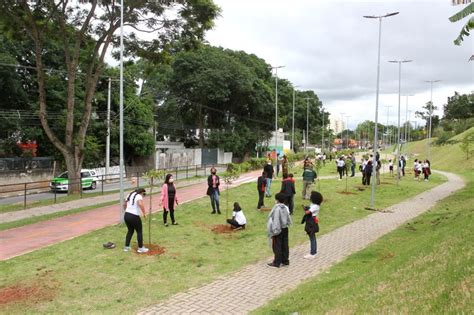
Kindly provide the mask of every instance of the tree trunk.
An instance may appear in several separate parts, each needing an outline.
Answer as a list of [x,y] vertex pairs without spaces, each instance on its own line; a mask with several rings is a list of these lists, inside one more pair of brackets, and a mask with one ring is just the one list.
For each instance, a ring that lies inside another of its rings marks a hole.
[[204,127],[202,111],[202,106],[199,105],[199,115],[198,119],[199,131],[199,146],[201,149],[204,148]]
[[68,174],[68,182],[69,180],[68,189],[68,193],[69,195],[74,194],[79,194],[82,188],[81,183],[81,165],[74,154],[75,153],[67,153],[69,154],[64,154],[64,156],[67,168]]

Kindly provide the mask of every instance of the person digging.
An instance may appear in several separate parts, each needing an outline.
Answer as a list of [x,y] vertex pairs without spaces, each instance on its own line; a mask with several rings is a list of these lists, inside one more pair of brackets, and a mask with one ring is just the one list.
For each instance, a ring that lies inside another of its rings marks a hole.
[[235,202],[232,215],[232,219],[227,219],[227,224],[228,222],[231,226],[233,230],[238,230],[245,229],[246,223],[246,218],[239,204],[240,203]]

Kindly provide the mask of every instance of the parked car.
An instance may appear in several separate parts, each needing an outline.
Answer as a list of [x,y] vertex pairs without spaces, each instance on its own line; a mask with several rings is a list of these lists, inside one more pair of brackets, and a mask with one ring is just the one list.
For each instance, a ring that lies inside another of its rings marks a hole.
[[[99,180],[95,171],[94,170],[82,169],[81,172],[81,181],[82,189],[90,189],[95,190],[97,187],[97,183]],[[69,178],[68,177],[68,173],[67,171],[52,179],[50,183],[51,190],[62,191],[68,191]]]

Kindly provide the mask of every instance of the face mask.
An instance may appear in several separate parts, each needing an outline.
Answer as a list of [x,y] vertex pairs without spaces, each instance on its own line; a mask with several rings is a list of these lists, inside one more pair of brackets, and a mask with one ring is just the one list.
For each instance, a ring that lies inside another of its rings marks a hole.
[[172,179],[171,177],[169,180],[169,183],[173,183],[174,181],[173,177]]

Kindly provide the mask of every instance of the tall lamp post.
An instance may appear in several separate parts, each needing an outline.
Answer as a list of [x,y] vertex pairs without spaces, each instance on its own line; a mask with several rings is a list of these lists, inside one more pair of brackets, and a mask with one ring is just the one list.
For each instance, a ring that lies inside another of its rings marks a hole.
[[[389,111],[392,106],[391,105],[387,105],[383,107],[386,107],[387,109],[387,123],[385,127],[385,139],[384,144],[385,148],[388,142],[389,143],[388,139],[389,139],[388,135],[389,127]],[[383,139],[383,134],[382,137]]]
[[402,95],[406,97],[406,108],[405,112],[406,116],[405,119],[404,136],[405,143],[407,143],[408,131],[409,118],[408,101],[408,97],[413,96],[415,95],[413,94],[409,94],[405,95]]
[[[376,94],[375,122],[374,140],[373,151],[373,166],[376,167],[376,155],[378,144],[378,114],[379,92],[380,70],[380,61],[381,41],[382,19],[388,17],[393,16],[399,14],[399,12],[389,13],[384,15],[378,16],[363,16],[364,18],[375,19],[379,19],[379,25],[378,48],[377,71]],[[374,206],[375,198],[376,173],[376,172],[372,172],[372,187],[370,205],[373,209]]]
[[346,118],[346,143],[347,149],[351,148],[349,146],[349,127],[348,118],[352,117],[347,115]]
[[343,118],[345,113],[340,112],[342,113],[340,113],[341,117],[341,121],[340,119],[341,123],[341,150],[345,149],[344,148],[343,144],[343,140],[344,124],[344,120]]
[[124,118],[123,113],[124,109],[123,104],[123,53],[124,49],[123,40],[123,27],[124,23],[123,19],[124,7],[124,1],[122,0],[120,2],[120,79],[119,86],[120,84],[119,117],[119,153],[120,175],[120,214],[120,222],[123,223],[124,221],[124,171]]
[[391,60],[388,62],[393,63],[398,63],[399,69],[399,77],[398,98],[398,115],[397,136],[397,185],[399,184],[400,176],[400,170],[401,172],[400,165],[400,135],[401,137],[400,128],[400,114],[401,94],[401,67],[402,63],[408,63],[413,61],[411,60]]
[[275,67],[271,67],[271,69],[275,69],[275,149],[277,152],[277,145],[278,125],[278,69],[281,68],[286,67],[284,66],[273,66]]
[[294,135],[295,117],[295,111],[296,93],[296,88],[300,86],[294,86],[293,89],[293,100],[292,117],[292,135],[291,148],[294,153]]
[[430,89],[431,93],[430,94],[430,99],[429,118],[429,124],[428,143],[428,159],[431,160],[430,151],[431,153],[431,140],[432,126],[432,122],[433,102],[432,98],[433,94],[433,83],[441,82],[441,80],[427,80],[424,82],[430,83]]
[[324,107],[321,108],[322,116],[322,136],[321,151],[323,154],[324,150],[324,131],[325,127],[324,120]]
[[309,141],[309,100],[312,99],[308,97],[306,98],[305,98],[307,102],[307,120],[306,133],[305,146],[305,150],[307,153],[307,148]]

